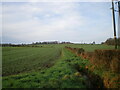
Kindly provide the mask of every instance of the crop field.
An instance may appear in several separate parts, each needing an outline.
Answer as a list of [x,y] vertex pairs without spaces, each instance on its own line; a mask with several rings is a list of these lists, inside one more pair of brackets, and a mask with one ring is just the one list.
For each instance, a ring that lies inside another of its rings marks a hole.
[[[91,52],[92,52],[97,49],[113,49],[114,47],[115,46],[99,45],[89,45],[69,44],[51,44],[49,45],[37,45],[40,47],[3,47],[2,50],[2,54],[3,60],[2,58],[3,67],[2,65],[3,73],[2,71],[3,79],[3,88],[99,88],[97,87],[102,88],[104,87],[102,79],[103,76],[104,78],[104,72],[106,72],[104,68],[94,68],[94,71],[92,68],[92,71],[87,68],[89,67],[93,68],[94,65],[91,64],[89,60],[85,59],[82,58],[73,53],[65,48],[63,47],[67,46],[75,48],[82,48],[86,50],[84,51]],[[116,75],[117,76],[119,75],[115,74],[108,72],[106,74],[110,73],[109,76],[112,77]]]
[[2,71],[3,76],[5,76],[17,74],[22,72],[26,72],[40,70],[43,68],[52,66],[60,56],[61,52],[61,49],[59,48],[52,48],[48,47],[48,48],[29,47],[4,47],[3,49],[2,47],[2,52],[3,62],[2,60],[3,65],[2,70],[3,68],[3,73]]

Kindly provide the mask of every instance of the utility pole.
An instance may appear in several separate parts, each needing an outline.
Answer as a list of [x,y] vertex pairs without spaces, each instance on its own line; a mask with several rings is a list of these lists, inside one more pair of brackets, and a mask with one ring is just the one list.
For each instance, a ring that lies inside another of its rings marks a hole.
[[118,14],[119,12],[118,17],[118,36],[120,39],[120,1],[118,1]]
[[118,1],[118,7],[119,17],[120,15],[120,1]]
[[114,8],[114,4],[113,0],[112,1],[112,9],[113,19],[113,23],[114,31],[114,35],[115,45],[115,49],[117,49],[117,44],[116,31],[116,27],[115,18],[115,14],[114,10],[115,12]]
[[[120,39],[120,1],[118,1],[118,14],[119,12],[118,17],[118,39]],[[120,48],[120,44],[119,44],[118,45],[119,50]],[[118,40],[118,44],[119,42]]]

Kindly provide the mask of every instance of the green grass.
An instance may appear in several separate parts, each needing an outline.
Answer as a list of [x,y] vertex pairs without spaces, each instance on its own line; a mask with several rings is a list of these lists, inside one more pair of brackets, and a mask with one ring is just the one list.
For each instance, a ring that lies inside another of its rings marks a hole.
[[103,45],[99,44],[95,45],[87,44],[84,45],[80,44],[75,44],[71,45],[67,45],[74,48],[82,48],[86,51],[88,52],[92,52],[97,49],[114,49],[114,46],[110,45]]
[[51,44],[47,45],[38,45],[36,46],[41,46],[45,48],[48,47],[54,47],[58,48],[59,47],[63,48],[63,47],[67,46],[75,48],[82,48],[86,50],[84,51],[91,52],[92,52],[97,49],[114,49],[115,48],[114,45],[110,45],[98,44],[93,45],[89,44]]
[[41,71],[28,73],[24,73],[17,75],[10,76],[4,77],[3,78],[3,87],[15,87],[13,88],[18,87],[31,88],[35,87],[44,88],[86,88],[85,81],[87,80],[83,77],[78,77],[74,75],[77,71],[75,68],[73,68],[75,64],[82,64],[80,65],[84,66],[83,62],[81,63],[80,61],[81,59],[70,52],[68,50],[64,49],[62,52],[62,56],[54,66],[48,69],[46,69]]
[[17,74],[23,72],[38,70],[40,70],[44,68],[45,68],[46,65],[50,66],[53,65],[60,56],[61,52],[61,48],[44,48],[34,47],[36,48],[28,47],[6,47],[2,48],[2,61],[3,67],[2,65],[3,73],[2,71],[3,75],[7,76],[5,75],[12,75]]
[[[84,60],[72,53],[68,50],[63,47],[67,46],[79,48],[83,48],[87,51],[91,52],[95,50],[96,49],[111,49],[115,48],[113,46],[99,45],[86,45],[70,44],[66,44],[56,45],[53,44],[49,45],[38,45],[41,47],[4,47],[2,51],[3,51],[3,75],[5,75],[3,78],[3,88],[86,88],[88,87],[86,83],[89,81],[83,76],[76,76],[75,73],[79,71],[76,68],[80,66],[80,70],[84,70],[84,69],[86,65],[90,65],[90,63],[88,60]],[[93,72],[99,75],[100,74],[99,69],[97,72],[97,70]],[[47,69],[46,65],[53,65],[52,67],[48,68]]]

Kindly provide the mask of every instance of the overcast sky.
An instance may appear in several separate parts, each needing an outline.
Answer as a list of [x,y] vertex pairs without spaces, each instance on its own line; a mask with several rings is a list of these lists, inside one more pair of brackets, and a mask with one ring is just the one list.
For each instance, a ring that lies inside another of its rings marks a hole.
[[96,43],[100,43],[111,37],[113,37],[112,17],[111,4],[110,2],[36,2],[9,2],[5,2],[3,3],[2,4],[2,11],[0,14],[0,19],[2,19],[2,42],[5,43],[30,43],[40,41],[63,41],[80,42],[85,43],[83,42],[89,43],[95,41]]

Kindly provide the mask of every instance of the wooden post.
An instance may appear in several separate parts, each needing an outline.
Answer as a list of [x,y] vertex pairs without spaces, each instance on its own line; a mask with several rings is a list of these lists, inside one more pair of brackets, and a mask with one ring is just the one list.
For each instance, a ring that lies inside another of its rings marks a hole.
[[119,12],[118,17],[118,36],[120,39],[120,1],[118,1],[118,14]]
[[[118,39],[120,39],[120,1],[118,1],[118,14],[119,12],[118,17]],[[120,49],[120,43],[119,45],[120,40],[118,43],[118,49]]]
[[115,45],[115,49],[117,49],[117,42],[116,33],[116,29],[115,16],[114,8],[114,4],[113,0],[112,1],[112,9],[113,19],[113,23],[114,31],[114,35]]

